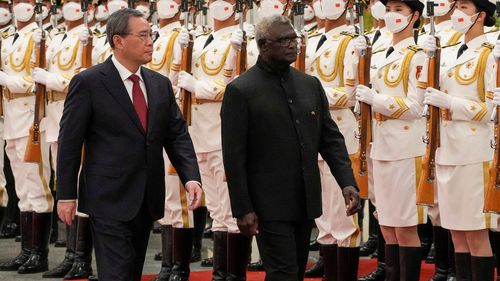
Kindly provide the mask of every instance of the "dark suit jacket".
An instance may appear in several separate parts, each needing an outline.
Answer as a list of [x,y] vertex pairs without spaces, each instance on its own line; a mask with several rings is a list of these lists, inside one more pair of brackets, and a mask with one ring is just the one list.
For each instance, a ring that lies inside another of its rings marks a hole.
[[276,70],[266,64],[259,58],[257,64],[227,86],[221,112],[224,165],[227,177],[233,216],[238,217],[250,212],[255,211],[260,220],[274,220],[287,221],[307,218],[312,219],[321,215],[321,190],[318,163],[318,151],[328,164],[340,187],[356,186],[343,136],[329,114],[328,103],[320,82],[315,78],[288,67],[284,70]]
[[[141,71],[147,90],[148,112],[148,132],[144,131],[130,98],[115,66],[110,58],[105,62],[75,76],[71,81],[60,126],[59,149],[57,160],[57,199],[79,199],[79,211],[89,215],[125,221],[131,220],[138,212],[145,199],[154,220],[163,217],[165,192],[165,167],[162,153],[165,149],[183,184],[190,180],[201,181],[194,149],[185,122],[175,101],[170,81],[165,77],[142,66]],[[84,145],[84,160],[79,180],[79,191],[77,195],[78,172],[80,167],[82,145]]]

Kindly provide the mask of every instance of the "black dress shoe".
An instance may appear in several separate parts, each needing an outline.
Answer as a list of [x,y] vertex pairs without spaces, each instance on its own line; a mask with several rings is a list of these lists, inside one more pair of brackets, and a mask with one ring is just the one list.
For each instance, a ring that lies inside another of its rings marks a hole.
[[89,276],[88,281],[98,281],[98,277],[94,275],[90,275],[92,276]]
[[213,258],[211,257],[209,258],[203,259],[201,262],[200,266],[203,267],[213,267]]
[[162,252],[159,252],[154,255],[154,260],[157,261],[161,261],[162,259]]
[[10,222],[5,224],[1,232],[0,233],[0,239],[10,239],[14,238],[20,234],[19,224],[18,226],[18,224],[14,222]]
[[324,273],[324,266],[322,257],[320,257],[316,263],[310,268],[305,271],[304,277],[309,278],[319,278],[323,277]]
[[377,249],[378,239],[376,236],[375,239],[369,239],[361,246],[360,251],[360,256],[365,257],[372,255],[376,250]]
[[71,269],[73,264],[74,258],[74,254],[72,253],[66,253],[66,254],[62,262],[58,266],[53,269],[42,274],[43,279],[44,278],[63,278]]
[[264,271],[264,269],[263,265],[262,260],[260,260],[258,261],[253,263],[249,263],[247,267],[248,271]]
[[191,259],[190,262],[193,263],[201,261],[201,251],[202,250],[193,248],[192,251],[191,255]]
[[385,279],[385,270],[381,267],[377,267],[373,272],[365,276],[358,279],[358,281],[384,281]]
[[430,264],[434,264],[435,262],[435,248],[434,243],[433,243],[425,260],[425,263]]

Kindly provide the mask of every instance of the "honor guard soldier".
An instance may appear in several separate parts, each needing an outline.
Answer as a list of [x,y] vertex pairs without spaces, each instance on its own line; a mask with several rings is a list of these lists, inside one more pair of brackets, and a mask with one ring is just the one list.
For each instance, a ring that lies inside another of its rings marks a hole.
[[[348,46],[354,35],[347,32],[346,17],[348,7],[352,7],[352,2],[343,0],[321,0],[321,6],[325,19],[325,33],[313,44],[309,41],[308,46],[312,51],[307,53],[312,54],[306,67],[306,72],[318,78],[324,89],[329,103],[330,113],[344,137],[347,149],[350,156],[357,151],[357,142],[354,136],[358,125],[356,119],[350,108],[354,104],[351,100],[354,94],[353,87],[348,94],[344,86],[344,69],[346,54],[354,51],[352,45],[349,51]],[[358,266],[360,237],[360,230],[357,224],[357,215],[346,217],[345,204],[341,190],[324,160],[320,158],[318,162],[322,184],[322,205],[323,211],[321,216],[315,220],[319,232],[317,240],[320,245],[324,270],[323,280],[356,280]]]
[[303,1],[303,4],[305,4],[304,9],[304,29],[307,33],[309,35],[313,34],[317,29],[318,28],[318,24],[317,24],[315,12],[313,6],[313,1],[311,0],[306,0],[308,1]]
[[[34,120],[35,98],[33,91],[35,86],[32,78],[31,68],[35,54],[36,47],[33,37],[34,31],[39,28],[35,20],[35,1],[23,1],[13,0],[13,12],[17,22],[17,32],[2,41],[1,55],[2,67],[0,74],[0,84],[3,88],[4,138],[7,142],[6,153],[10,160],[15,182],[16,193],[19,199],[19,206],[21,213],[21,252],[17,257],[10,261],[0,264],[0,271],[18,271],[18,273],[33,273],[46,271],[48,267],[48,243],[53,205],[53,199],[48,183],[50,174],[49,165],[49,150],[44,138],[44,125],[42,120],[40,131],[41,160],[37,163],[24,162],[25,151],[29,140],[28,135]],[[38,12],[42,11],[39,5]]]
[[107,21],[109,17],[109,12],[107,8],[107,2],[108,1],[105,0],[97,2],[97,6],[95,12],[95,18],[97,22],[95,26],[94,34],[96,38],[94,39],[96,40],[104,34],[106,34],[106,27]]
[[[11,36],[15,33],[15,28],[12,23],[12,15],[10,11],[10,0],[5,1],[0,1],[0,33],[2,41]],[[6,214],[7,205],[9,200],[8,193],[6,187],[6,181],[5,174],[3,170],[4,166],[4,158],[5,150],[0,148],[0,221],[6,221],[3,219]],[[3,112],[0,121],[0,145],[2,148],[6,145],[3,137],[3,129],[4,125],[3,116]],[[0,222],[0,228],[2,225]]]
[[[416,88],[417,80],[420,75],[425,55],[414,43],[413,28],[418,27],[424,6],[422,2],[415,0],[386,0],[381,2],[386,6],[385,23],[387,27],[393,34],[391,46],[382,57],[371,59],[372,76],[370,80],[373,88],[362,85],[356,86],[356,100],[371,105],[374,113],[372,148],[370,154],[373,164],[373,176],[374,192],[379,223],[387,245],[385,250],[386,270],[386,280],[419,280],[421,261],[421,247],[416,225],[425,223],[427,219],[426,208],[416,206],[416,186],[420,177],[421,163],[425,148],[421,138],[425,131],[425,124],[422,118],[422,94],[418,94]],[[358,37],[355,41],[356,54],[359,55],[367,49],[366,38]]]
[[150,5],[149,1],[145,0],[139,0],[135,2],[135,9],[138,10],[144,14],[144,18],[150,22],[151,14],[149,6]]
[[[47,93],[46,120],[46,141],[50,146],[52,158],[57,160],[58,148],[59,123],[61,118],[68,89],[71,78],[82,69],[82,54],[85,44],[89,43],[89,29],[83,23],[83,14],[80,1],[74,0],[67,0],[63,5],[63,15],[67,31],[56,35],[47,46],[47,70],[35,68],[32,75],[34,81],[46,86]],[[44,278],[65,278],[65,280],[88,278],[92,274],[91,261],[92,243],[88,215],[77,213],[76,221],[67,229],[67,247],[64,259],[59,266],[43,275]],[[41,31],[37,30],[34,36],[35,44],[42,38]],[[53,167],[56,171],[56,161],[52,161]]]
[[[440,145],[436,152],[436,175],[440,216],[442,226],[451,231],[455,251],[456,273],[457,280],[478,280],[492,281],[494,277],[494,261],[488,235],[488,229],[495,229],[498,223],[496,214],[483,213],[489,170],[489,163],[492,159],[493,151],[490,146],[492,130],[489,120],[493,106],[491,99],[496,79],[496,62],[491,52],[494,45],[488,43],[484,30],[484,26],[493,26],[495,22],[494,14],[496,0],[457,0],[455,6],[455,10],[451,17],[453,29],[464,34],[463,43],[443,50],[440,71],[440,89],[427,88],[424,103],[441,109],[439,133]],[[424,42],[425,51],[431,53],[437,49],[436,41],[430,38]]]
[[[183,71],[179,73],[177,87],[184,89],[193,94],[193,103],[191,109],[191,121],[190,132],[197,155],[203,182],[207,208],[213,221],[212,228],[214,235],[213,280],[225,280],[227,272],[228,263],[235,263],[243,261],[228,260],[227,256],[247,246],[236,243],[241,235],[231,212],[229,197],[222,160],[221,131],[220,110],[226,84],[233,79],[237,52],[243,40],[243,32],[237,28],[238,20],[234,9],[235,1],[213,0],[209,2],[209,8],[214,20],[214,31],[197,37],[194,41],[192,65],[192,75]],[[187,46],[189,35],[183,30],[179,36],[179,43],[183,46]]]
[[[436,25],[435,27],[436,31],[436,35],[440,37],[440,41],[443,48],[453,45],[457,44],[463,40],[462,36],[463,34],[453,29],[451,18],[451,14],[453,13],[455,5],[455,0],[435,0],[434,3],[434,10]],[[421,28],[424,30],[419,38],[419,42],[420,44],[425,41],[428,37],[429,32],[430,28],[428,23]],[[430,18],[428,17],[425,8],[423,16],[426,19]]]
[[[193,211],[188,210],[187,193],[175,172],[169,169],[165,175],[166,186],[165,211],[165,216],[159,222],[161,226],[162,260],[162,267],[155,281],[181,280],[188,280],[190,271],[189,267],[190,263],[194,232]],[[146,67],[158,72],[176,82],[178,72],[180,71],[182,55],[182,49],[178,42],[178,37],[182,28],[180,20],[181,8],[181,0],[159,0],[156,4],[156,9],[159,19],[159,29],[158,36],[154,43],[152,60]],[[165,167],[170,167],[170,161],[164,151]]]
[[[112,54],[112,50],[106,36],[105,29],[106,31],[106,23],[102,23],[99,28],[105,32],[97,35],[96,36],[94,44],[92,51],[92,64],[95,65],[102,63]],[[121,0],[112,0],[108,1],[106,7],[109,14],[110,15],[118,10],[124,9],[128,7],[128,2]]]

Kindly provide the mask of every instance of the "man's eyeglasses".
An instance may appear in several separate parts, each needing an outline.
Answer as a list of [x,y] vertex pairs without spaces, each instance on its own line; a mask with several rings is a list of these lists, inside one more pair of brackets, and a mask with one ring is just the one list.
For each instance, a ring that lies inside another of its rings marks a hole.
[[140,33],[136,33],[138,34],[132,33],[127,33],[123,35],[131,35],[137,37],[143,41],[148,41],[146,40],[151,39],[153,41],[157,38],[158,34],[157,32],[152,32],[148,33],[146,32],[142,32]]
[[281,38],[277,40],[265,39],[268,41],[276,43],[280,43],[278,44],[282,47],[286,47],[290,46],[291,43],[298,44],[299,42],[300,37],[295,36],[293,37]]

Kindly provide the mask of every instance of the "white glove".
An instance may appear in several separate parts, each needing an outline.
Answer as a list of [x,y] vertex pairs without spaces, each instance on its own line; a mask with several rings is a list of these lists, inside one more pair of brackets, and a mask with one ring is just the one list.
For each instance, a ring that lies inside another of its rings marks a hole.
[[9,80],[9,76],[5,73],[6,72],[0,71],[0,85],[3,86],[7,86],[7,81]]
[[497,40],[495,46],[493,50],[493,54],[495,58],[500,59],[500,40]]
[[444,109],[451,109],[452,101],[452,97],[449,95],[443,92],[433,88],[428,87],[430,88],[427,88],[424,97],[424,104],[426,104],[430,105]]
[[356,53],[359,57],[366,49],[367,51],[368,45],[366,39],[364,36],[359,36],[354,39],[354,45]]
[[50,73],[45,70],[37,67],[33,69],[32,73],[32,77],[35,82],[46,85],[49,77]]
[[[492,103],[497,106],[500,106],[500,88],[495,88],[494,91],[494,96],[492,100]],[[0,82],[1,84],[1,80]]]
[[356,34],[358,33],[355,26],[352,25],[348,25],[347,28],[347,32],[349,33]]
[[246,33],[247,37],[253,38],[255,35],[255,29],[254,25],[250,24],[246,24],[244,29]]
[[190,36],[189,32],[184,29],[182,29],[179,34],[177,38],[177,41],[179,45],[183,48],[185,48],[188,46],[190,38]]
[[371,105],[373,105],[374,97],[374,91],[370,88],[363,85],[358,85],[356,88],[356,100]]
[[38,28],[34,31],[33,35],[33,39],[36,44],[39,44],[41,42],[42,36],[42,30]]
[[236,30],[232,32],[230,40],[232,47],[235,50],[239,50],[242,44],[243,40],[243,31],[239,29],[236,29]]
[[434,54],[437,49],[436,38],[435,38],[432,36],[427,36],[422,45],[422,47],[428,57],[431,57],[431,55],[433,52]]
[[89,35],[89,30],[86,28],[81,28],[78,33],[78,38],[83,45],[86,45],[88,43]]
[[190,74],[184,71],[180,71],[178,77],[178,81],[177,86],[180,88],[182,88],[192,93],[196,92],[195,91],[196,79]]

